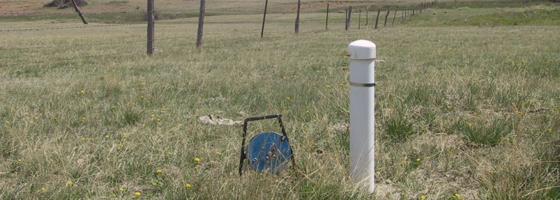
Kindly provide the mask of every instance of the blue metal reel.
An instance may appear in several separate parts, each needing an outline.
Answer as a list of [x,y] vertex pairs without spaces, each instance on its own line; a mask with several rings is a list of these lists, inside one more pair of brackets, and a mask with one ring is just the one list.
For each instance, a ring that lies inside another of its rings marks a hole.
[[[259,172],[267,172],[275,174],[279,173],[287,167],[291,160],[292,166],[295,170],[295,162],[293,152],[289,143],[289,139],[287,135],[281,118],[282,114],[275,114],[271,115],[246,118],[243,125],[243,137],[241,145],[241,149],[239,171],[241,177],[243,170],[244,160],[247,159],[250,167]],[[265,132],[257,134],[250,140],[248,145],[245,145],[247,134],[248,122],[276,118],[283,134],[272,132]]]
[[265,171],[270,173],[277,174],[283,170],[286,169],[289,163],[292,156],[292,153],[288,138],[285,136],[278,133],[272,132],[264,132],[256,135],[251,139],[247,147],[246,151],[248,160],[251,167],[255,170],[259,172]]

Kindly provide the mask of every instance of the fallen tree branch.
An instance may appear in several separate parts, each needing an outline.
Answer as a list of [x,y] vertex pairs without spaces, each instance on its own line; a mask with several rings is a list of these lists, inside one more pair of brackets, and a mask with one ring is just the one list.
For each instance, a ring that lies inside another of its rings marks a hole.
[[88,24],[88,23],[85,19],[85,18],[82,13],[80,9],[75,1],[76,0],[71,0],[73,5],[75,9],[75,12],[77,12],[84,24]]

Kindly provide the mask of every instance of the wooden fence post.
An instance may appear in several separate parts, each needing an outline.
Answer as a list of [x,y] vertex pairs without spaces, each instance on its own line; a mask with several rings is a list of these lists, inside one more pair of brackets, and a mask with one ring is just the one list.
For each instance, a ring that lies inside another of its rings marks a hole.
[[393,27],[394,23],[395,20],[396,16],[396,15],[398,11],[398,6],[394,13],[394,17],[393,18],[391,26],[392,25]]
[[153,54],[154,46],[153,42],[154,38],[154,0],[148,0],[147,3],[147,17],[148,21],[147,34],[147,53],[148,55],[152,55]]
[[205,12],[205,0],[200,0],[200,4],[199,19],[197,37],[197,41],[196,46],[199,51],[201,50],[202,40],[203,32],[203,28]]
[[388,8],[385,18],[384,24],[384,28],[386,26],[388,17],[390,13],[390,9]]
[[263,38],[265,23],[266,16],[267,10],[268,0],[266,0],[265,5],[263,17],[263,19],[261,31],[261,38]]
[[405,21],[408,21],[409,15],[409,9],[405,9]]
[[366,22],[365,24],[366,30],[369,24],[369,6],[367,6],[366,9]]
[[328,30],[328,22],[329,8],[329,3],[327,3],[327,9],[326,18],[325,29]]
[[377,29],[378,25],[378,21],[381,9],[380,11],[380,8],[378,8],[378,12],[377,15],[374,29]]
[[358,21],[359,25],[358,29],[360,30],[361,28],[361,9],[359,9],[359,17]]
[[299,32],[299,28],[300,16],[300,12],[301,0],[298,0],[297,9],[297,15],[295,25],[295,33],[298,34]]
[[350,28],[351,22],[352,7],[353,6],[350,6],[348,12],[348,30]]
[[85,18],[83,14],[80,9],[75,0],[71,0],[73,6],[76,13],[78,13],[79,16],[84,24],[88,24],[88,23]]
[[345,30],[348,30],[348,9],[345,9]]

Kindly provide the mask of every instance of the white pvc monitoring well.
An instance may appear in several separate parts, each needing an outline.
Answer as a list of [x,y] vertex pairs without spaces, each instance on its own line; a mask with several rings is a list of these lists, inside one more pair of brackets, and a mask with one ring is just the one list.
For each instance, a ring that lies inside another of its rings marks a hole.
[[350,175],[353,181],[361,187],[367,188],[371,194],[374,190],[375,181],[374,176],[375,174],[374,149],[375,117],[375,71],[376,45],[368,40],[358,40],[349,44],[348,48],[349,54],[350,64],[349,68],[350,72],[350,126]]

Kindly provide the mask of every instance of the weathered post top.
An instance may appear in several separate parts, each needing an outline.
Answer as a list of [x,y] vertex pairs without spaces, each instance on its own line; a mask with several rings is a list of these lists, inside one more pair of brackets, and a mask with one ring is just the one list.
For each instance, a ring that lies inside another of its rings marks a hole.
[[352,59],[375,59],[376,57],[376,45],[373,43],[367,40],[357,40],[349,44],[348,48],[349,54],[349,58]]

